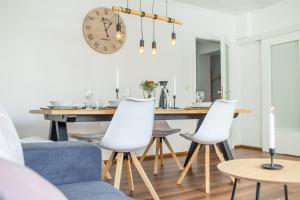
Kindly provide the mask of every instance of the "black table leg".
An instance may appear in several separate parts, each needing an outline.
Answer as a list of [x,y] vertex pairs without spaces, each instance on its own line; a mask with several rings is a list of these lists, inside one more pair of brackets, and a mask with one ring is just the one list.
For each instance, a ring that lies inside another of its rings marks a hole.
[[284,185],[284,190],[285,200],[288,200],[288,186],[286,185]]
[[230,148],[227,140],[224,141],[220,143],[218,143],[218,147],[219,146],[221,151],[223,154],[224,158],[226,161],[229,160],[233,160],[234,158],[232,152]]
[[256,191],[256,200],[259,200],[260,198],[260,189],[261,183],[259,182],[257,182]]
[[238,181],[238,180],[239,179],[235,178],[233,187],[231,196],[231,200],[234,200],[235,196],[236,189]]
[[68,137],[67,130],[66,122],[63,122],[51,121],[49,135],[49,139],[53,141],[68,141]]
[[55,121],[50,121],[50,126],[48,139],[52,140],[53,141],[57,141],[57,135]]
[[[189,149],[184,165],[184,167],[186,166],[195,150],[197,146],[197,144],[198,143],[192,142]],[[200,127],[205,117],[205,115],[201,115],[201,116],[198,121],[195,132],[196,133]]]

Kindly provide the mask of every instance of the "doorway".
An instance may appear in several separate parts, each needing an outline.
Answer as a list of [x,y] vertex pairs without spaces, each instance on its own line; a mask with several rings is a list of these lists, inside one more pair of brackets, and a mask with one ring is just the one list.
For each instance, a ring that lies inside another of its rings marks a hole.
[[269,145],[268,139],[269,133],[269,118],[270,108],[274,106],[275,122],[275,135],[276,152],[284,154],[300,155],[299,140],[300,142],[300,71],[300,32],[296,32],[267,39],[262,41],[262,89],[263,133],[263,147],[264,151],[268,151]]
[[222,98],[222,94],[221,63],[221,46],[220,41],[207,40],[203,39],[198,39],[197,37],[196,42],[196,91],[203,91],[205,95],[204,101],[208,102],[212,102],[218,99]]

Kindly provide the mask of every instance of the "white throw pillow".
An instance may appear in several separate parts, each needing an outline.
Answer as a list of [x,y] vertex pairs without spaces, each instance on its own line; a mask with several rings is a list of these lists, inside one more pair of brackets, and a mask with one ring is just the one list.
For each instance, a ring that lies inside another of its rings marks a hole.
[[12,121],[5,109],[0,105],[0,157],[20,164],[24,166],[24,159],[23,152],[19,137]]

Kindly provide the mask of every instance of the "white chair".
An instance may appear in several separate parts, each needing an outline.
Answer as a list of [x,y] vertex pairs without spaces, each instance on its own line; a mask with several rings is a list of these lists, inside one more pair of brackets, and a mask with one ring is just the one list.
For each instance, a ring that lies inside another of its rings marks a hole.
[[178,159],[170,143],[167,138],[169,135],[177,133],[181,131],[180,129],[174,129],[170,127],[166,120],[158,120],[154,122],[154,126],[153,130],[152,137],[145,150],[140,160],[141,164],[145,158],[148,152],[155,140],[156,140],[156,149],[154,167],[154,174],[156,175],[158,172],[158,159],[160,156],[161,165],[163,166],[164,165],[163,152],[163,141],[164,141],[168,148],[180,171],[184,170]]
[[197,154],[199,153],[200,147],[201,144],[205,146],[205,181],[206,193],[210,193],[210,146],[213,146],[217,155],[222,162],[224,159],[216,144],[225,141],[229,137],[232,121],[236,106],[236,101],[217,100],[211,107],[198,131],[194,134],[181,134],[181,136],[185,138],[198,144],[195,150],[180,177],[177,182],[177,184],[181,184],[183,180],[191,166],[193,161],[197,158]]
[[145,147],[151,137],[154,119],[154,99],[144,99],[140,100],[136,99],[124,99],[118,107],[116,111],[105,135],[100,144],[101,147],[113,151],[109,158],[104,170],[102,174],[106,174],[110,168],[115,157],[117,159],[117,163],[114,183],[114,187],[119,189],[120,185],[123,162],[124,159],[125,161],[127,169],[128,182],[130,190],[133,191],[134,187],[131,169],[131,161],[132,161],[151,194],[153,198],[157,200],[159,198],[135,154],[134,151]]

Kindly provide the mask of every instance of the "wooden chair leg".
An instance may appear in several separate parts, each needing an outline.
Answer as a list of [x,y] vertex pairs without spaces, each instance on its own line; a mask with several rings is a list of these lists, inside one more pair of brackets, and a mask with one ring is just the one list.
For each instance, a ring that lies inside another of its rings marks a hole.
[[125,162],[126,164],[126,169],[128,181],[129,190],[132,191],[134,191],[134,185],[133,180],[131,166],[130,157],[128,154],[127,159]]
[[112,152],[103,170],[102,171],[102,178],[104,179],[108,176],[106,176],[109,171],[110,168],[112,164],[115,153],[116,152]]
[[118,189],[120,188],[121,177],[123,162],[124,157],[124,153],[118,153],[117,158],[117,163],[115,177],[114,183],[114,187]]
[[158,159],[160,146],[160,142],[159,138],[156,138],[156,150],[155,155],[154,170],[154,174],[157,175],[158,173]]
[[180,162],[179,161],[179,160],[176,155],[171,146],[167,138],[165,136],[163,139],[167,146],[170,152],[178,167],[181,172],[183,169],[183,168]]
[[151,183],[146,174],[140,163],[137,158],[135,154],[136,153],[131,152],[130,155],[134,165],[135,165],[136,168],[142,179],[146,185],[152,196],[154,200],[159,200],[159,198]]
[[196,159],[200,149],[200,145],[198,143],[196,147],[196,148],[191,157],[185,168],[177,182],[177,184],[181,184],[183,180],[191,166],[194,160]]
[[205,145],[205,191],[206,193],[210,193],[210,147],[209,145]]
[[[108,170],[107,173],[106,173],[104,178],[111,180],[112,178]],[[102,167],[103,171],[105,167],[105,164],[103,160],[102,161]]]
[[[220,151],[217,145],[215,144],[214,143],[214,148],[216,153],[218,157],[221,162],[224,162],[225,160],[222,153]],[[231,176],[229,177],[231,180],[233,184],[235,182],[235,178]]]
[[218,157],[221,162],[224,162],[225,160],[222,153],[220,151],[216,144],[214,144],[214,148],[216,153]]
[[147,154],[155,139],[156,138],[152,137],[147,146],[141,158],[140,159],[140,163],[142,163],[145,158]]
[[163,144],[162,140],[164,139],[160,138],[157,138],[159,139],[160,147],[160,156],[161,166],[165,165],[164,164],[163,151]]

